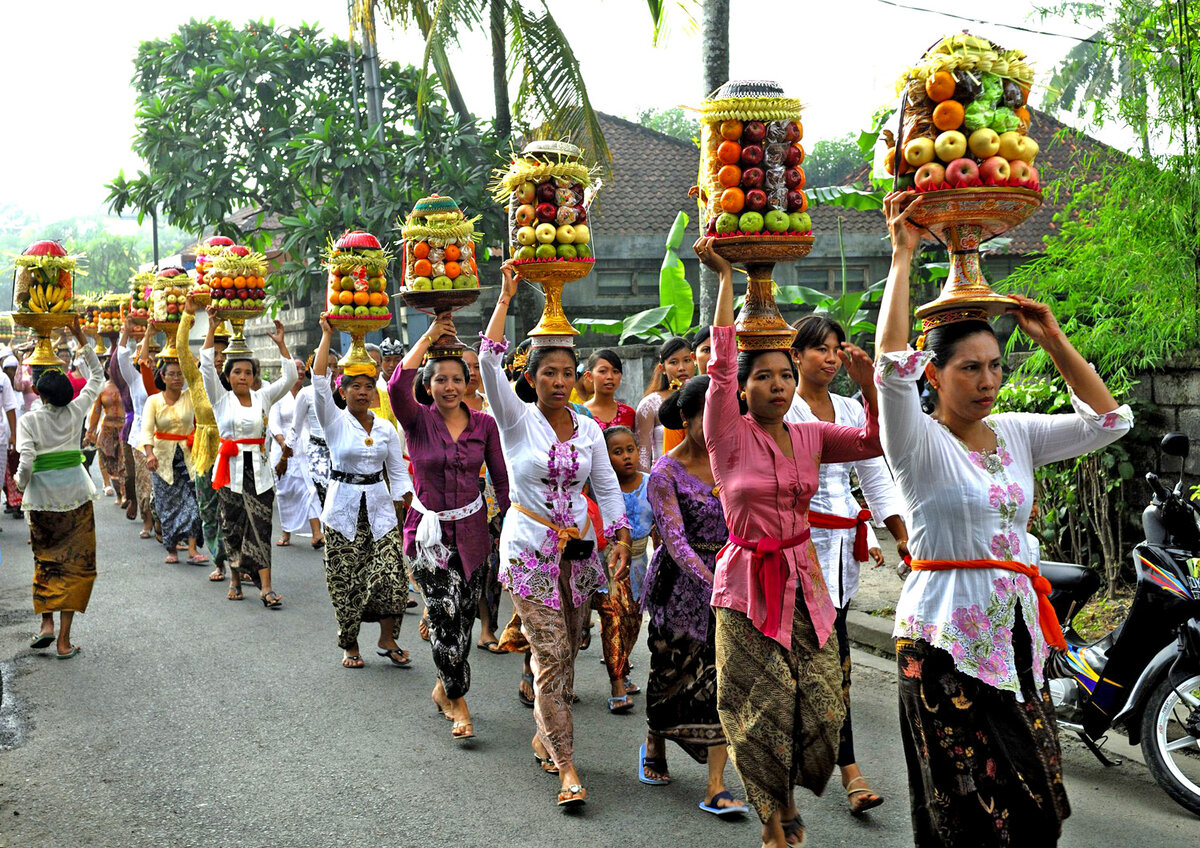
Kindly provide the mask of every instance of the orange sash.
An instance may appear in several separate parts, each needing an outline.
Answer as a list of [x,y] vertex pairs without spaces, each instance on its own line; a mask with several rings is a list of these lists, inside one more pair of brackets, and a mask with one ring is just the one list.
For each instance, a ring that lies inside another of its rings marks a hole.
[[232,440],[221,439],[219,448],[217,465],[213,475],[212,486],[214,490],[218,490],[229,484],[230,480],[229,467],[230,459],[239,452],[239,445],[256,445],[260,447],[264,444],[265,440],[261,438],[248,438]]

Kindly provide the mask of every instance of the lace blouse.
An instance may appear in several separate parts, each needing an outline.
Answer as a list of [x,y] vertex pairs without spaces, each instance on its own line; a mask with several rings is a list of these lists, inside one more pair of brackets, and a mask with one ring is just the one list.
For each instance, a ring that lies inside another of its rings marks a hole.
[[[1034,496],[1034,468],[1079,456],[1114,442],[1131,428],[1133,419],[1128,405],[1100,415],[1072,394],[1074,414],[999,413],[984,419],[997,438],[995,453],[972,452],[944,426],[922,412],[916,384],[932,354],[909,350],[881,355],[877,368],[882,438],[903,502],[913,558],[928,560],[962,560],[987,559],[1031,563],[1025,532]],[[1011,638],[1019,606],[1032,641],[1034,680],[1040,687],[1049,650],[1038,623],[1038,600],[1028,578],[1003,569],[960,569],[941,571],[915,571],[907,577],[897,605],[894,636],[927,642],[950,653],[958,671],[1021,697]]]
[[663,428],[657,415],[664,398],[657,390],[643,398],[636,410],[636,433],[639,450],[640,470],[648,473],[663,454]]
[[143,445],[150,445],[158,462],[156,474],[169,485],[174,481],[173,463],[176,450],[181,448],[189,475],[194,476],[190,446],[184,441],[157,438],[156,432],[191,435],[194,429],[194,412],[190,390],[185,389],[174,404],[168,404],[163,393],[156,394],[149,398],[143,411]]

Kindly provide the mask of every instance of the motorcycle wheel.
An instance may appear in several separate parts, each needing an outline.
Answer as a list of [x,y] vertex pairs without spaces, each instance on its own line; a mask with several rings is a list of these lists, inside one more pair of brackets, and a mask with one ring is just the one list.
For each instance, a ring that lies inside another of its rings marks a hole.
[[1200,675],[1196,675],[1173,688],[1167,679],[1162,680],[1152,693],[1141,719],[1142,748],[1149,771],[1155,780],[1171,798],[1194,814],[1200,816],[1200,740],[1185,728],[1184,723],[1200,705]]

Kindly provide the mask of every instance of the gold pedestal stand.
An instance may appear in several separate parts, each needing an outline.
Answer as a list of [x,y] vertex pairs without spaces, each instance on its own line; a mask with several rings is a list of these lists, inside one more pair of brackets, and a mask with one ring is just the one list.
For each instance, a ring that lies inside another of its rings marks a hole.
[[796,332],[782,317],[774,300],[772,272],[776,262],[795,261],[808,255],[815,240],[811,235],[781,236],[732,236],[715,238],[712,242],[713,251],[731,263],[744,266],[748,274],[747,295],[736,321],[739,351],[789,349]]
[[256,309],[221,309],[218,313],[218,318],[222,320],[228,320],[232,330],[228,345],[225,351],[227,359],[242,358],[252,358],[253,353],[246,344],[243,333],[245,321],[260,316],[266,310]]
[[76,318],[75,313],[66,311],[45,313],[29,312],[12,312],[14,322],[33,330],[37,338],[33,354],[24,361],[32,367],[61,366],[63,362],[55,355],[55,345],[51,335],[55,329],[69,326]]
[[588,260],[553,260],[541,261],[533,260],[515,263],[514,267],[521,277],[542,287],[545,298],[543,313],[537,325],[529,334],[535,346],[573,346],[573,338],[580,333],[570,324],[562,308],[562,292],[565,285],[589,276],[596,262]]
[[[407,307],[436,317],[448,313],[453,313],[475,302],[480,296],[481,288],[418,291],[409,289],[402,289],[397,296],[402,298]],[[426,354],[426,360],[442,358],[463,356],[466,345],[458,337],[446,335],[434,341]]]
[[152,321],[151,326],[154,331],[164,333],[164,344],[157,357],[158,361],[171,360],[178,360],[178,353],[176,347],[176,340],[179,322]]
[[383,318],[342,317],[323,314],[335,331],[348,333],[351,337],[351,348],[338,362],[344,373],[353,376],[368,373],[368,368],[374,374],[378,375],[378,367],[365,349],[365,336],[368,332],[385,329],[392,317]]

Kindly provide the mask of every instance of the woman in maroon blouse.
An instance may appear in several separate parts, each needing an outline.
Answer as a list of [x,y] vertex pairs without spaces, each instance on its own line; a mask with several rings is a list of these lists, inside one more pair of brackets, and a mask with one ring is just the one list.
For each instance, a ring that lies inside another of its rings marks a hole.
[[509,507],[508,479],[497,426],[492,416],[470,409],[464,402],[469,375],[465,362],[459,357],[435,358],[420,367],[433,339],[454,334],[453,320],[447,315],[439,318],[408,354],[389,381],[388,390],[393,411],[405,434],[416,493],[404,527],[405,553],[413,560],[413,573],[426,599],[431,648],[439,679],[431,697],[453,726],[452,735],[458,740],[475,736],[465,697],[470,685],[469,652],[473,625],[491,548],[486,506],[479,487],[479,470],[486,462],[502,515]]

